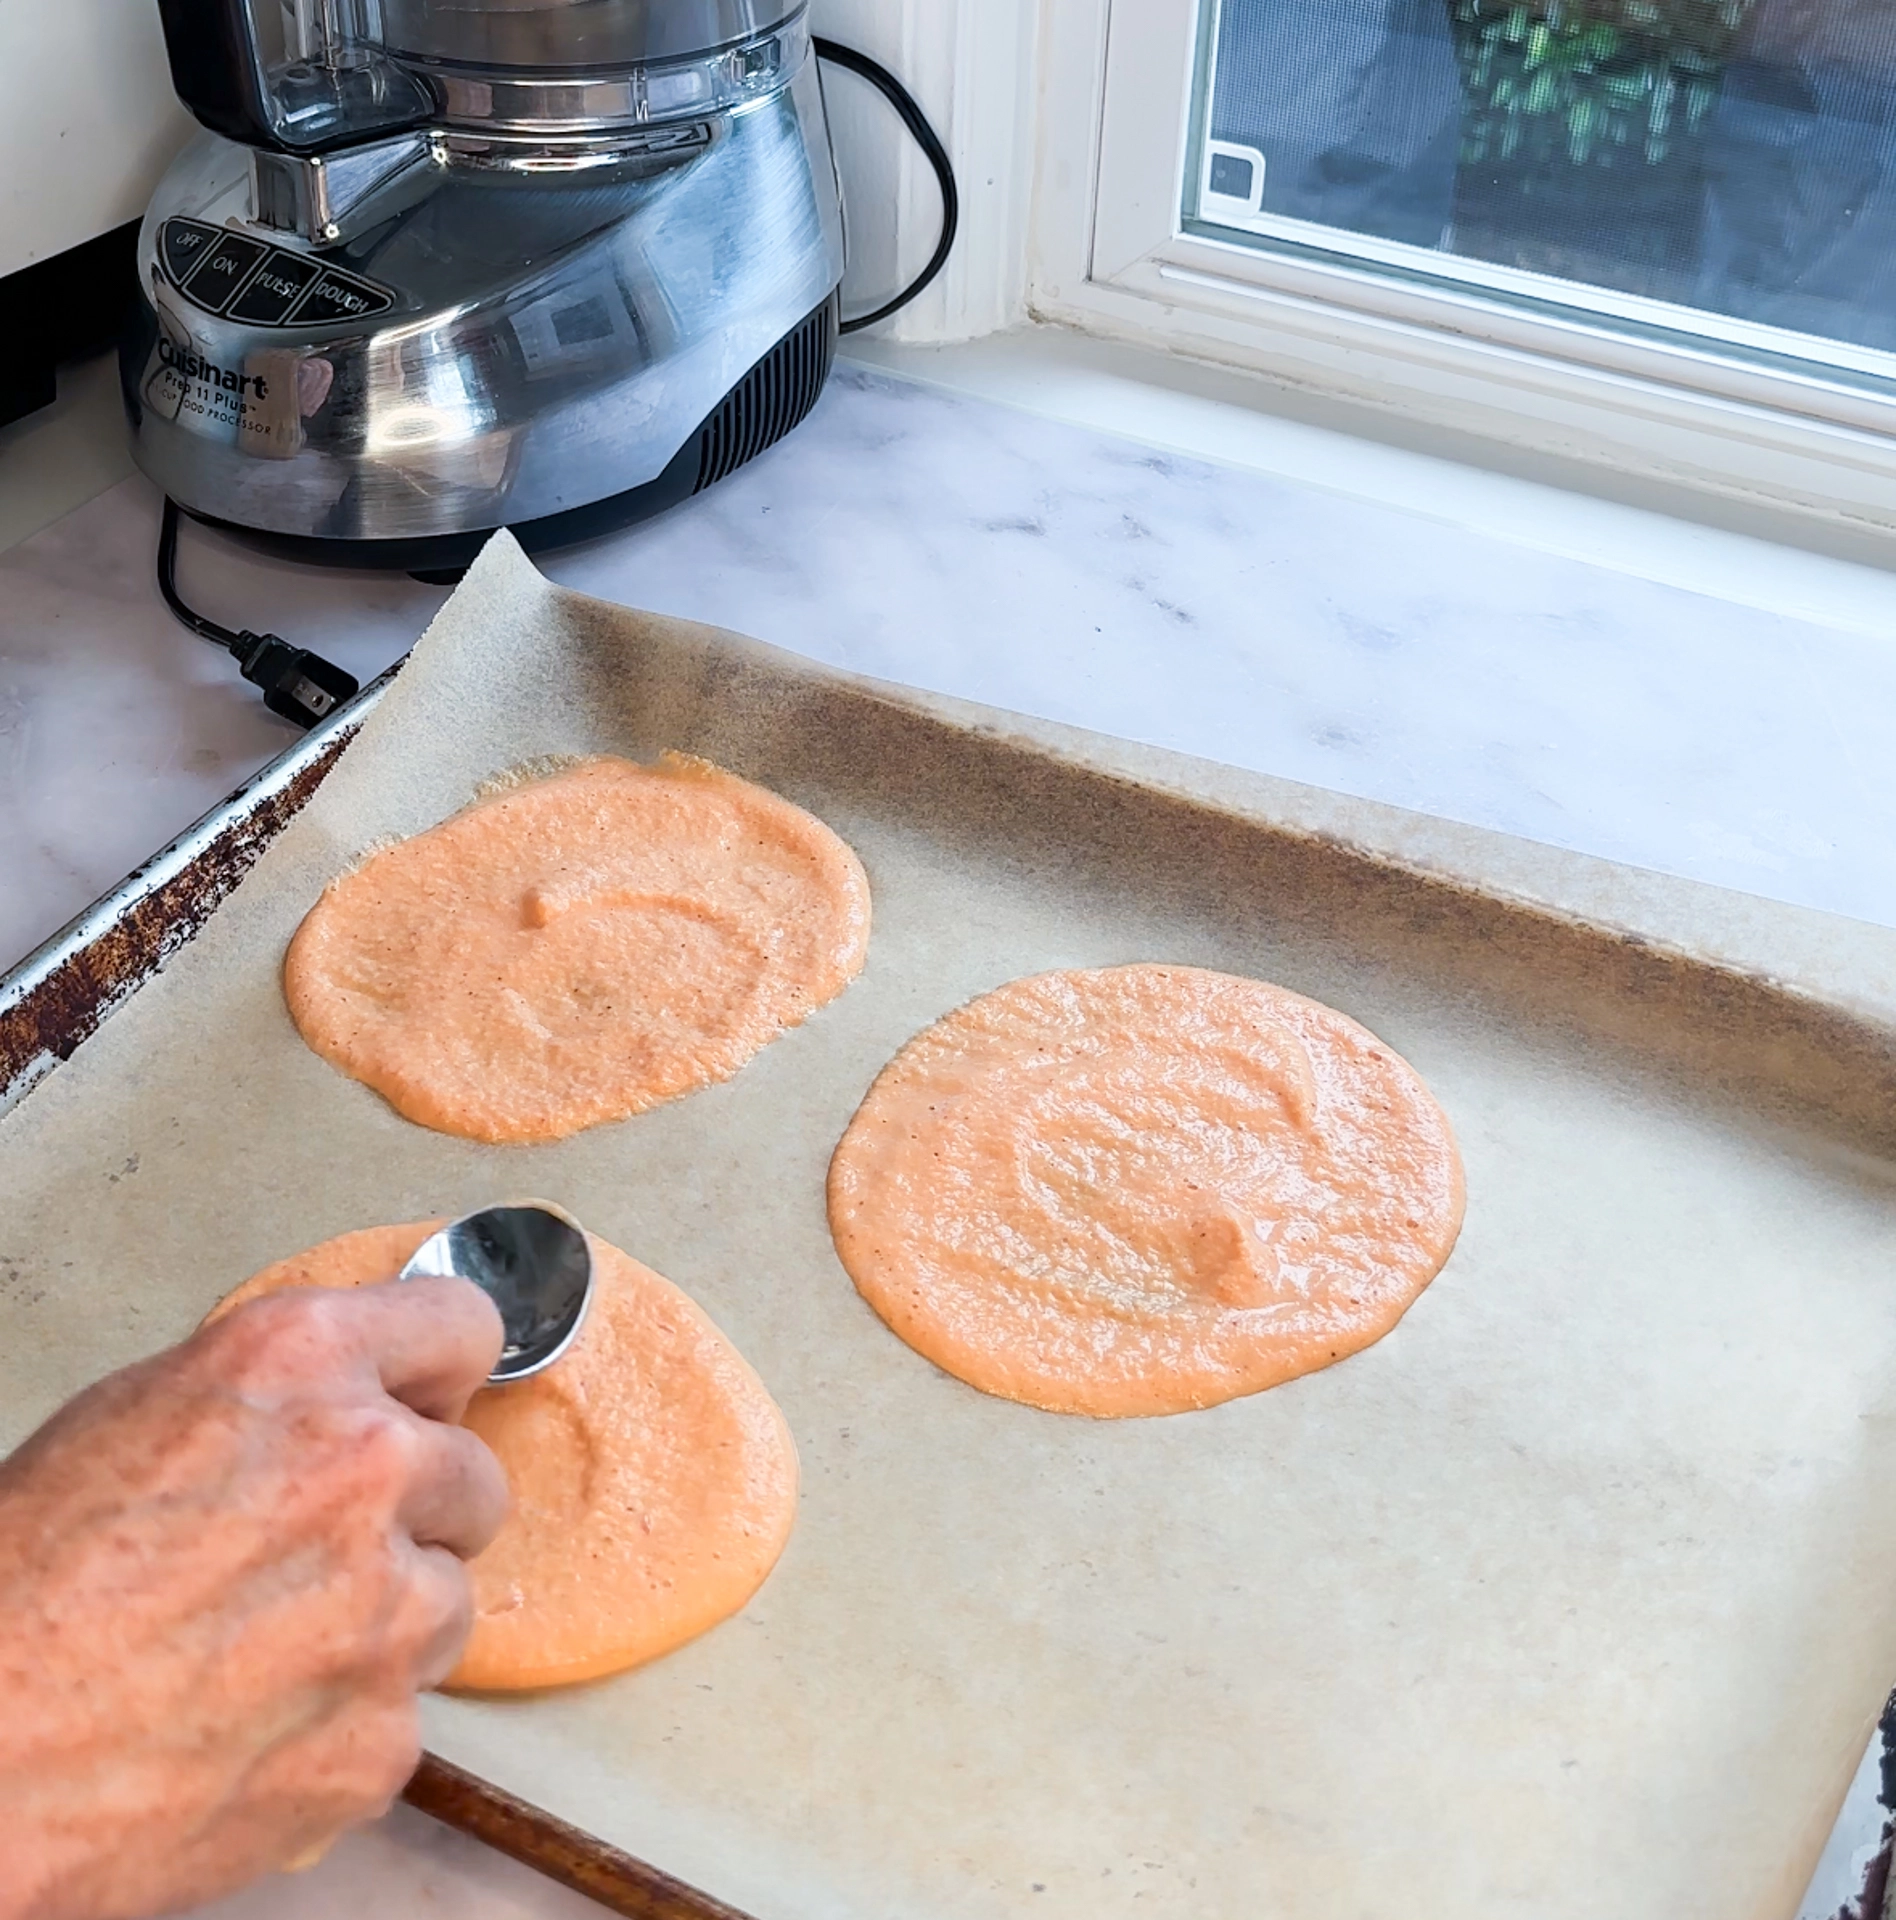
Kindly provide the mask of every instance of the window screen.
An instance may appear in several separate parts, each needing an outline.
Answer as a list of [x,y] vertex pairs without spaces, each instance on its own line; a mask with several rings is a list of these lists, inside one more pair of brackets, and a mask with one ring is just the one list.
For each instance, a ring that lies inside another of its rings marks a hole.
[[1478,280],[1483,266],[1550,276],[1578,303],[1601,290],[1871,348],[1896,350],[1896,0],[1250,0],[1221,0],[1201,68],[1200,163],[1187,187],[1187,215],[1212,228],[1325,243],[1289,222],[1330,230],[1328,245],[1392,241],[1437,252],[1444,272]]

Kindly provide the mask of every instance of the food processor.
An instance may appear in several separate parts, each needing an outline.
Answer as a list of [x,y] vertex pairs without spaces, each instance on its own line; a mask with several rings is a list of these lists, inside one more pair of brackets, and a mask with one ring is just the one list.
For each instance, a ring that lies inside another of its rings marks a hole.
[[[295,556],[451,577],[504,524],[532,551],[591,537],[671,505],[726,476],[798,424],[824,387],[838,333],[845,230],[817,60],[802,0],[159,0],[175,88],[204,129],[165,175],[139,234],[137,313],[120,358],[136,462],[177,507]],[[822,47],[887,93],[944,180],[943,243],[904,299],[933,277],[953,235],[953,188],[946,157],[899,84],[860,55]],[[169,504],[161,576],[176,609],[169,567],[177,522]]]

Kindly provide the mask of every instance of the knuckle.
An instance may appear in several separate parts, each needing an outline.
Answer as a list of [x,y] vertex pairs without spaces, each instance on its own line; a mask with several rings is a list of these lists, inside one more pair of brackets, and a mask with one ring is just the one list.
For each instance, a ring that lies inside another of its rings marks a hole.
[[385,1813],[411,1777],[420,1761],[422,1745],[418,1711],[411,1696],[399,1705],[386,1707],[376,1714],[365,1745],[363,1772],[364,1810],[371,1818]]
[[284,1450],[296,1463],[293,1502],[304,1523],[338,1542],[350,1542],[373,1558],[387,1554],[391,1520],[420,1474],[424,1442],[412,1417],[390,1401],[346,1400],[304,1406],[284,1430]]
[[424,1639],[473,1620],[472,1583],[464,1564],[442,1550],[426,1552],[409,1584],[405,1623],[409,1635]]
[[333,1372],[354,1346],[344,1299],[329,1289],[293,1288],[246,1303],[209,1327],[200,1337],[225,1375],[240,1385],[276,1384],[285,1380]]
[[313,1450],[335,1494],[352,1506],[381,1515],[397,1503],[422,1471],[425,1444],[417,1421],[394,1403],[367,1401],[324,1409]]
[[394,1483],[406,1485],[422,1468],[426,1451],[424,1432],[418,1418],[387,1399],[358,1408],[355,1418],[355,1451],[365,1470]]
[[452,1429],[465,1505],[490,1539],[512,1510],[513,1496],[506,1470],[492,1448],[480,1437],[464,1429]]
[[474,1625],[475,1609],[472,1585],[463,1567],[444,1554],[428,1556],[427,1570],[411,1581],[391,1637],[390,1654],[409,1688],[435,1685],[456,1663]]
[[298,1287],[270,1297],[281,1317],[286,1335],[325,1355],[354,1348],[356,1312],[350,1291],[332,1288]]
[[452,1568],[452,1578],[442,1580],[435,1600],[436,1628],[453,1632],[457,1646],[472,1628],[475,1615],[475,1606],[472,1582],[463,1564],[455,1561]]

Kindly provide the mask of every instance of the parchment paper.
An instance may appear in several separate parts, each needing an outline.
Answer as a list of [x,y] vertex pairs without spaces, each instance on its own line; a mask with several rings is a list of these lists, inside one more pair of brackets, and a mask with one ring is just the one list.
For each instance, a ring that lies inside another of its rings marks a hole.
[[[492,544],[324,787],[195,942],[0,1126],[0,1381],[9,1443],[87,1379],[183,1334],[223,1291],[263,1263],[341,1229],[545,1193],[694,1293],[760,1369],[798,1436],[805,1492],[790,1550],[747,1613],[643,1673],[533,1699],[432,1701],[426,1727],[435,1750],[768,1920],[1348,1916],[1774,1920],[1791,1913],[1896,1665],[1896,936],[1021,720],[852,681],[734,637],[600,606],[546,586],[503,537]],[[826,1160],[863,1089],[900,1042],[964,997],[1041,966],[1168,958],[1254,973],[1318,995],[1367,1022],[1425,1073],[1459,1130],[1469,1174],[1468,1225],[1451,1263],[1390,1338],[1330,1371],[1204,1414],[1100,1424],[988,1400],[933,1370],[880,1327],[834,1261],[822,1208]],[[540,753],[700,751],[813,807],[858,847],[875,888],[876,934],[863,978],[728,1084],[553,1148],[487,1149],[415,1129],[303,1049],[280,1004],[281,951],[323,883],[376,839],[431,824],[498,770]]]

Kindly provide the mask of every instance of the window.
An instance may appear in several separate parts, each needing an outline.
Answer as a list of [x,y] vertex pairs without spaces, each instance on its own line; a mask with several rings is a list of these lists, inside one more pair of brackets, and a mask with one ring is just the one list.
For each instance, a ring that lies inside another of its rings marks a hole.
[[[1896,522],[1896,7],[1887,0],[1051,0],[1034,298],[1042,313],[1258,366],[1298,383],[1627,466],[1692,468],[1695,481]],[[1061,164],[1088,148],[1091,168]]]
[[[1184,207],[1186,231],[1236,232],[1439,273],[1475,286],[1873,369],[1896,345],[1896,13],[1861,0],[1326,0],[1225,0],[1208,11],[1197,93],[1196,190]],[[1763,328],[1810,337],[1771,343]]]

